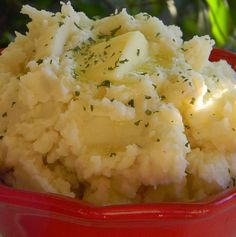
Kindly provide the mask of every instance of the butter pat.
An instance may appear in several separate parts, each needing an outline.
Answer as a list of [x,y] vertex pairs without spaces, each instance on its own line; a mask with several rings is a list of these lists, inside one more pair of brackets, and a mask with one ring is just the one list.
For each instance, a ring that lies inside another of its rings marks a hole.
[[93,45],[84,53],[80,54],[77,59],[78,65],[77,69],[78,73],[83,75],[88,78],[92,78],[95,80],[101,81],[106,79],[111,80],[116,80],[121,78],[127,73],[131,71],[136,67],[141,64],[147,59],[148,53],[148,43],[144,35],[138,31],[130,32],[113,38],[107,41]]

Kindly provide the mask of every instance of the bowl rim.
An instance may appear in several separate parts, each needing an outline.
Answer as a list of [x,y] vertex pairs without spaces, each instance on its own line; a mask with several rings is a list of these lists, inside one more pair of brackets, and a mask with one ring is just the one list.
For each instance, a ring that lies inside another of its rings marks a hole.
[[[142,221],[146,220],[150,221],[171,220],[177,220],[181,219],[191,220],[213,216],[227,210],[228,209],[236,206],[236,187],[224,191],[218,194],[198,202],[186,203],[155,203],[133,204],[101,206],[96,206],[83,201],[56,194],[35,192],[17,189],[0,184],[0,205],[8,206],[12,206],[24,208],[29,208],[35,210],[53,213],[56,215],[66,216],[72,218],[103,223],[118,221],[124,222],[136,220]],[[221,59],[225,59],[236,71],[236,54],[222,49],[213,49],[209,58],[212,61],[218,61]]]
[[104,222],[125,221],[137,220],[142,221],[146,220],[150,221],[165,220],[176,220],[181,219],[190,220],[206,218],[212,216],[214,216],[226,211],[231,208],[236,206],[236,188],[230,189],[202,201],[189,203],[153,203],[133,204],[98,206],[79,200],[57,194],[47,193],[43,193],[17,189],[5,186],[0,183],[0,209],[2,204],[5,206],[13,206],[23,208],[28,208],[40,211],[77,219],[81,219],[89,221],[100,221]]

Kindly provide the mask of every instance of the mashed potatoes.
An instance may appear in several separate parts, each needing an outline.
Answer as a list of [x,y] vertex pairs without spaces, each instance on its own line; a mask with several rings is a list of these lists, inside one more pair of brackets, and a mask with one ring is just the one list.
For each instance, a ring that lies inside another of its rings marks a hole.
[[184,42],[179,28],[175,26],[165,26],[160,20],[145,13],[141,13],[133,17],[124,10],[117,14],[98,20],[89,19],[84,13],[74,11],[70,3],[62,5],[61,11],[55,14],[44,11],[39,11],[29,6],[24,6],[21,12],[28,15],[32,20],[28,25],[29,30],[26,35],[17,34],[15,41],[4,50],[0,59],[0,173],[4,182],[17,188],[56,193],[78,198],[100,205],[123,203],[170,201],[188,201],[201,199],[235,185],[236,169],[236,74],[225,61],[212,63],[207,61],[214,42],[207,36],[197,37]]

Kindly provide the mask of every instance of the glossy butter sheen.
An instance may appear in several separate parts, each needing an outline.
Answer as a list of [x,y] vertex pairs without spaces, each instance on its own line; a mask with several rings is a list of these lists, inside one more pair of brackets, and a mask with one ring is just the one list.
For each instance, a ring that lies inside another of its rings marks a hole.
[[[101,207],[96,207],[74,199],[64,197],[57,195],[37,193],[13,189],[0,185],[0,235],[7,237],[15,236],[20,237],[42,236],[46,237],[53,236],[104,236],[122,236],[124,237],[129,236],[189,237],[202,237],[206,236],[223,237],[231,237],[236,236],[236,189],[229,190],[200,203],[191,203],[187,204],[179,203],[173,203],[130,205],[121,205]],[[211,54],[210,61],[217,61],[220,59],[226,59],[236,70],[236,55],[226,51],[218,49],[214,49]]]

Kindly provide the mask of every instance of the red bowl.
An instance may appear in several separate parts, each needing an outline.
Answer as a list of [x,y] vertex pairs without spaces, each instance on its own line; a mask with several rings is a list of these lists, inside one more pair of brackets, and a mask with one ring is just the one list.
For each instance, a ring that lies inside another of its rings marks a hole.
[[[219,237],[236,237],[236,189],[232,189],[198,203],[168,203],[146,204],[115,205],[103,207],[97,207],[74,199],[68,198],[58,195],[38,193],[20,190],[15,189],[0,185],[0,236],[9,237],[49,237],[58,236],[63,237],[80,236],[84,237],[91,236],[104,237],[113,236],[132,237],[130,236],[161,237],[202,237],[206,236]],[[236,70],[236,55],[227,51],[216,49],[211,52],[210,61],[216,61],[220,59],[226,59]]]

